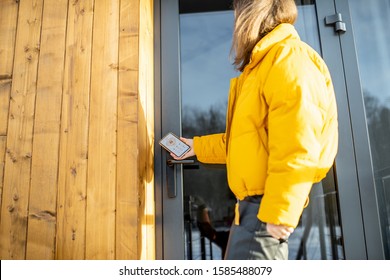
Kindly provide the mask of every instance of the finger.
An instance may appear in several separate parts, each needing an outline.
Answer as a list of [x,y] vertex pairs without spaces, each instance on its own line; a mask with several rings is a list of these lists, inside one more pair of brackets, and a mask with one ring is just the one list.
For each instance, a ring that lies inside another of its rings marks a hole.
[[189,144],[188,141],[188,139],[183,137],[179,137],[181,138],[179,139],[187,144]]
[[267,224],[267,230],[268,232],[273,238],[278,239],[287,239],[294,230],[292,227],[285,226],[281,225],[276,225],[268,223]]
[[274,238],[282,240],[287,240],[289,238],[290,234],[290,232],[283,228],[281,228],[277,230],[272,234]]
[[286,240],[290,237],[291,233],[286,231],[287,232],[285,232],[281,235],[280,239],[282,239]]
[[281,239],[283,235],[283,234],[277,231],[273,231],[268,233],[274,238],[277,239]]

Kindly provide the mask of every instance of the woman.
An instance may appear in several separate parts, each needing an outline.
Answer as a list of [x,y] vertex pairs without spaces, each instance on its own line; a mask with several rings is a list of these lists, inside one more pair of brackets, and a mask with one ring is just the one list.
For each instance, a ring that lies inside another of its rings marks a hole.
[[331,78],[325,63],[317,53],[300,39],[293,25],[297,16],[297,8],[293,0],[234,0],[235,25],[232,48],[236,68],[241,71],[240,76],[231,80],[228,105],[226,131],[222,133],[182,140],[191,146],[191,150],[180,159],[197,156],[198,160],[205,163],[226,163],[229,186],[237,198],[235,221],[231,228],[225,259],[288,259],[288,238],[297,225],[303,210],[308,201],[308,196],[313,183],[318,182],[324,177],[332,165],[336,154],[338,141],[336,104]]

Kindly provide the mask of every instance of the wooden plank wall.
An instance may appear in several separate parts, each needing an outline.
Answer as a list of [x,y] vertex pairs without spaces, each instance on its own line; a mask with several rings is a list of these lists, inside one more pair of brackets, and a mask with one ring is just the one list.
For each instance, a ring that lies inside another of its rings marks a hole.
[[153,110],[153,0],[2,0],[0,4],[0,249],[0,259],[155,259],[154,233],[153,146],[154,137]]

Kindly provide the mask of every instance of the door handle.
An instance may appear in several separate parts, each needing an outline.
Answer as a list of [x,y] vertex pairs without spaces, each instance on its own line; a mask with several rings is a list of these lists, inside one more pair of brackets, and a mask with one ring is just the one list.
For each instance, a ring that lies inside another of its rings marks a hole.
[[177,195],[177,180],[176,176],[177,170],[177,166],[180,164],[194,164],[196,160],[187,159],[183,160],[179,160],[169,159],[165,162],[167,163],[166,180],[167,190],[167,194],[169,198],[175,198]]
[[194,164],[195,161],[193,160],[188,159],[184,160],[180,160],[168,159],[167,161],[167,165],[170,167],[174,166],[176,164]]

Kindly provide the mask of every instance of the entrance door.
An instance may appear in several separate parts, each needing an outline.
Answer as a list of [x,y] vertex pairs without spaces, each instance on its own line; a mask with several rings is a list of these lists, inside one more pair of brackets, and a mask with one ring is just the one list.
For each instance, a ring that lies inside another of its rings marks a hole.
[[[229,55],[234,17],[231,8],[231,1],[164,0],[156,2],[157,17],[156,22],[160,23],[160,51],[157,55],[159,64],[156,87],[156,109],[161,104],[160,111],[156,111],[156,140],[169,132],[191,138],[195,135],[223,132],[225,124],[225,114],[230,77],[238,76],[229,60]],[[335,165],[326,178],[312,189],[309,206],[304,211],[298,227],[289,240],[289,259],[368,259],[358,173],[347,90],[340,40],[349,31],[337,30],[335,23],[326,24],[325,17],[336,15],[336,7],[334,1],[320,0],[297,0],[299,15],[296,27],[302,39],[323,55],[333,76],[339,113],[340,140],[339,151]],[[172,163],[168,154],[156,145],[156,160],[155,164],[157,209],[157,257],[163,259],[222,259],[226,238],[233,216],[235,200],[227,185],[225,166],[205,165],[196,161]],[[371,213],[370,219],[378,220],[374,212]]]

